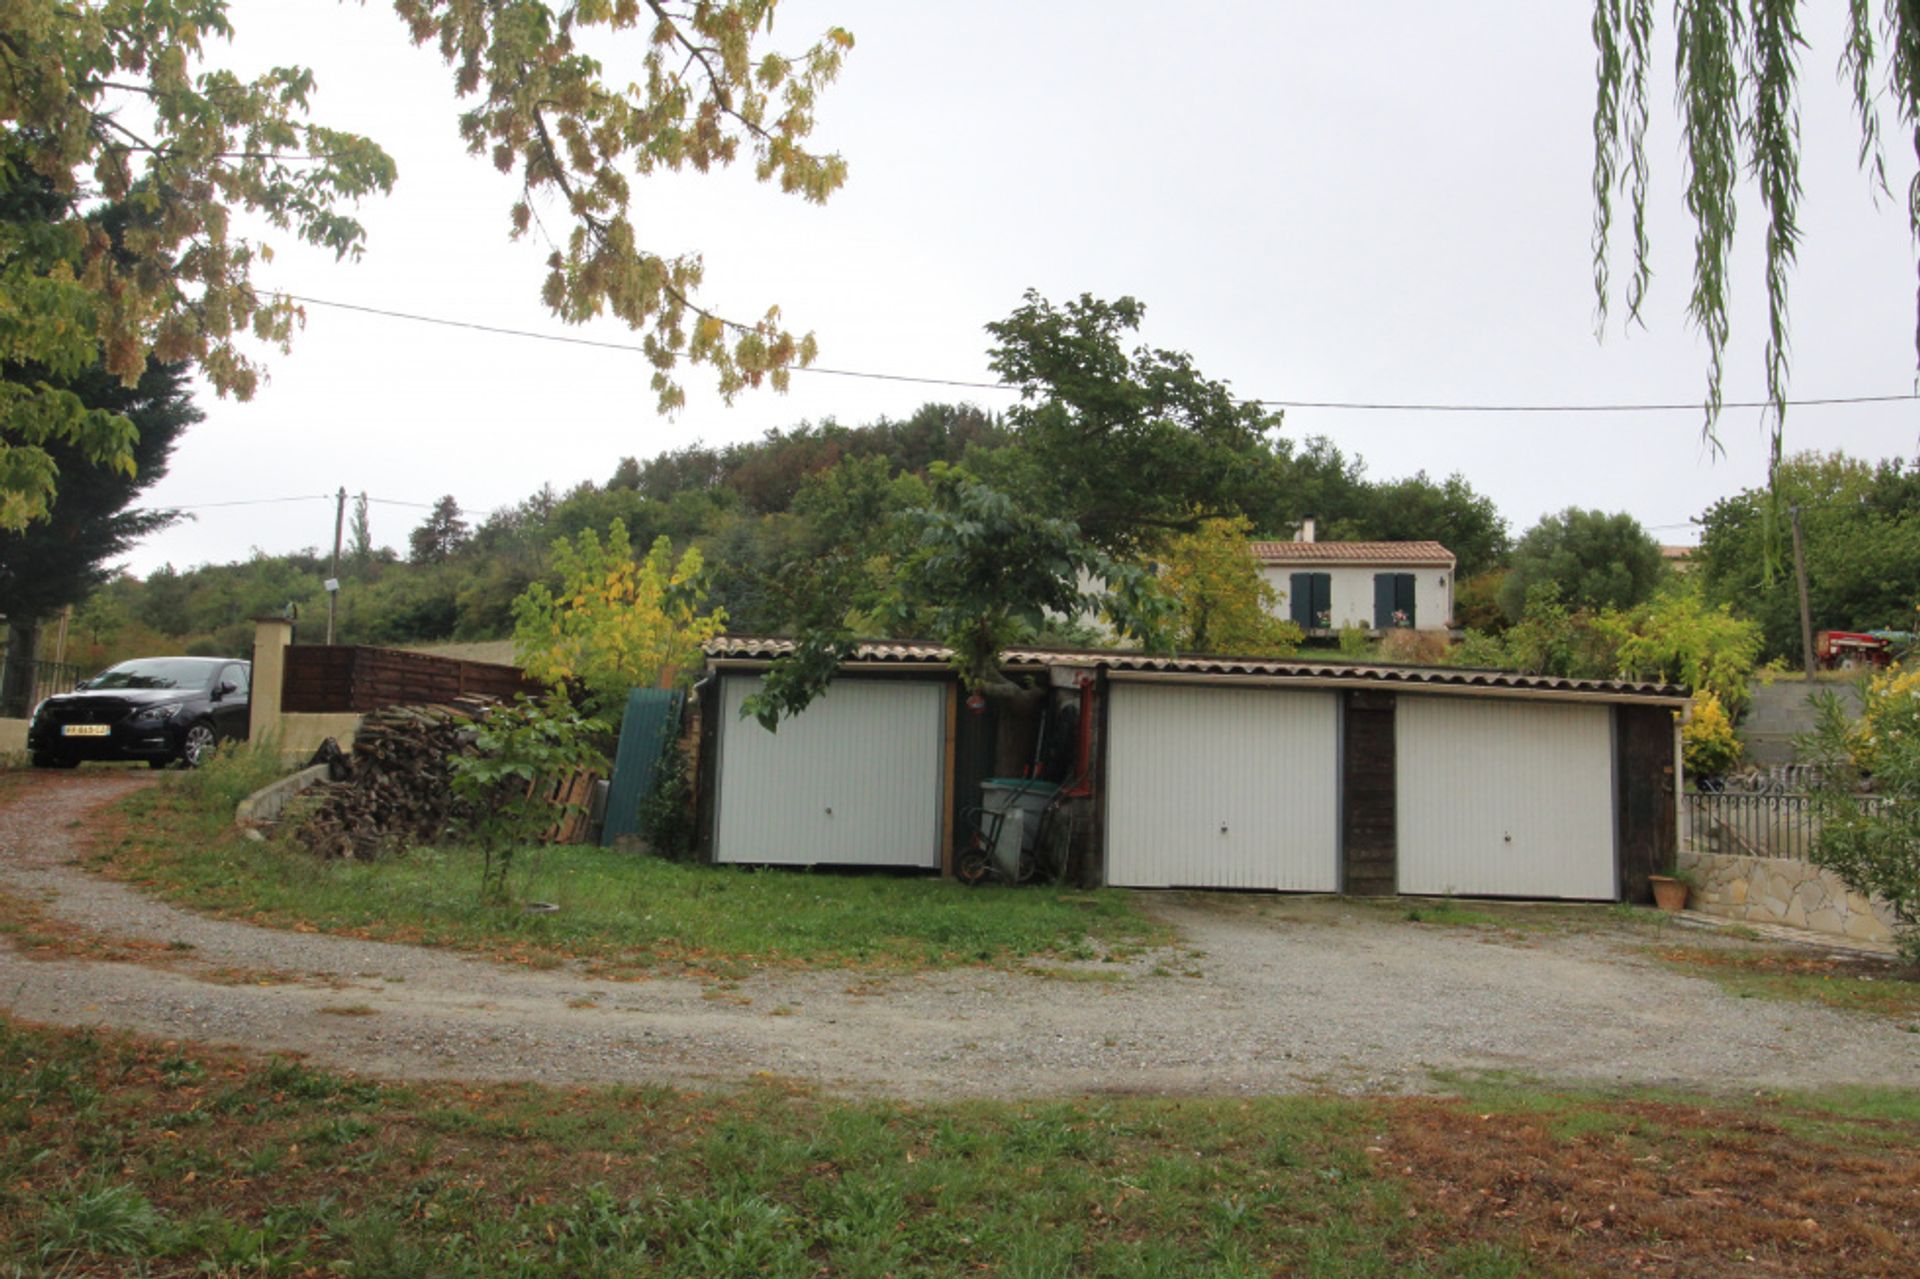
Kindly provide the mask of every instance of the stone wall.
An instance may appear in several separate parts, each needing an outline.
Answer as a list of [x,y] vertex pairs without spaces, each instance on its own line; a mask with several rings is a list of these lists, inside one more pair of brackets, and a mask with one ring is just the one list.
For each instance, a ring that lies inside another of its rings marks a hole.
[[1681,869],[1691,872],[1696,882],[1688,904],[1706,913],[1739,920],[1783,924],[1838,936],[1871,941],[1890,941],[1894,934],[1895,916],[1889,906],[1852,891],[1833,873],[1798,859],[1768,858],[1682,850],[1678,860]]
[[0,754],[20,753],[26,751],[27,732],[30,721],[23,719],[0,718]]

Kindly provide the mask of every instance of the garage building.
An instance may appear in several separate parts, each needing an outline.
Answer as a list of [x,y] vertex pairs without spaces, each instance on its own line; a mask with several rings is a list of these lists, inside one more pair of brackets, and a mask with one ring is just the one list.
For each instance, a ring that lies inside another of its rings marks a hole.
[[700,774],[704,840],[716,861],[951,870],[953,848],[985,779],[1037,772],[1083,796],[1077,864],[1081,878],[1114,886],[1645,901],[1648,876],[1674,863],[1678,720],[1688,690],[1668,684],[1560,679],[1503,672],[1280,659],[1173,658],[1114,651],[1023,649],[1004,653],[1002,668],[1032,691],[1018,703],[967,707],[940,646],[920,644],[862,644],[821,700],[771,733],[738,712],[767,664],[791,649],[787,641],[729,637],[710,644]]

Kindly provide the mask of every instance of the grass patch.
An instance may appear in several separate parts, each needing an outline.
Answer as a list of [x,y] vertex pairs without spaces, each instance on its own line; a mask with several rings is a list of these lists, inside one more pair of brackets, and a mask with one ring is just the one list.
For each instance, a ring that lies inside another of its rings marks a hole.
[[480,900],[480,854],[459,848],[422,849],[376,862],[320,861],[295,848],[243,839],[231,826],[232,804],[266,780],[244,754],[129,797],[114,828],[96,836],[93,866],[142,884],[183,905],[274,926],[455,947],[541,967],[574,957],[594,961],[609,974],[670,964],[727,977],[757,966],[790,965],[906,970],[974,964],[1016,965],[1029,957],[1081,959],[1134,954],[1172,940],[1171,931],[1142,917],[1123,892],[966,886],[949,881],[878,874],[830,874],[681,864],[589,846],[525,849],[516,857],[511,885],[514,900],[552,902],[559,910],[537,914]]
[[1724,946],[1655,947],[1648,952],[1666,966],[1689,975],[1707,977],[1737,997],[1809,1002],[1920,1023],[1920,971],[1911,966],[1867,958],[1848,958],[1768,947]]
[[[1920,1102],[1891,1094],[1715,1100],[1553,1092],[1506,1078],[1454,1099],[1087,1099],[1029,1103],[836,1102],[777,1082],[715,1096],[658,1090],[368,1084],[287,1062],[265,1063],[123,1037],[43,1030],[0,1019],[0,1254],[52,1273],[233,1273],[473,1276],[962,1276],[1509,1276],[1576,1273],[1910,1275],[1920,1263],[1920,1242],[1909,1227],[1920,1171],[1906,1154],[1920,1137]],[[1872,1144],[1820,1124],[1831,1104],[1878,1137]]]

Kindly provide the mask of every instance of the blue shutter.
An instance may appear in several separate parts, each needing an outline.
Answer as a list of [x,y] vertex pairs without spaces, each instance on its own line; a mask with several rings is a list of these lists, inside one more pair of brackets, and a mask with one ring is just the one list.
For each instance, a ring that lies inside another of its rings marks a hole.
[[1327,573],[1317,573],[1312,575],[1313,585],[1313,613],[1316,618],[1326,616],[1326,626],[1331,627],[1335,620],[1331,616],[1331,575]]
[[1397,574],[1395,580],[1395,606],[1397,611],[1404,613],[1407,626],[1411,627],[1417,624],[1415,601],[1415,575],[1410,573]]
[[1392,628],[1396,593],[1396,575],[1389,573],[1376,573],[1374,577],[1374,612],[1373,627],[1378,630],[1386,630]]
[[1316,575],[1296,571],[1290,575],[1289,606],[1291,620],[1305,630],[1313,629],[1313,600]]

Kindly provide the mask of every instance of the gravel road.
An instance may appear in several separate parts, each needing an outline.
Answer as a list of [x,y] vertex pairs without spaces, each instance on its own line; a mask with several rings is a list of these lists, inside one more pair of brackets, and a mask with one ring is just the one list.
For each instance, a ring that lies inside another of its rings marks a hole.
[[[614,983],[565,969],[532,971],[430,949],[273,930],[186,913],[77,867],[88,813],[152,780],[116,771],[34,777],[0,806],[0,887],[93,932],[177,944],[169,966],[27,956],[0,946],[0,1006],[25,1019],[304,1054],[317,1063],[381,1077],[723,1085],[768,1072],[845,1093],[905,1096],[1435,1090],[1435,1071],[1506,1069],[1554,1079],[1741,1089],[1860,1083],[1920,1086],[1920,1037],[1886,1020],[1811,1006],[1729,997],[1708,981],[1677,975],[1638,955],[1639,934],[1548,932],[1517,940],[1472,930],[1413,925],[1380,908],[1331,900],[1190,894],[1146,897],[1145,907],[1181,928],[1189,947],[1146,960],[1111,981],[1113,965],[1067,967],[1054,976],[968,970],[871,981],[854,974],[769,972],[724,989],[678,977]],[[222,968],[299,973],[288,983],[228,985],[212,978]]]

